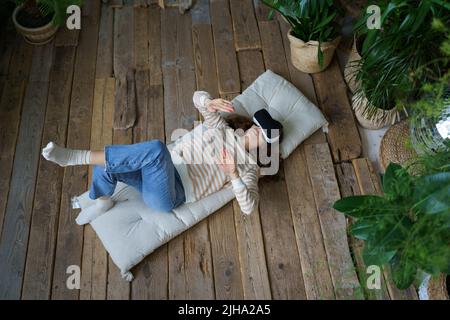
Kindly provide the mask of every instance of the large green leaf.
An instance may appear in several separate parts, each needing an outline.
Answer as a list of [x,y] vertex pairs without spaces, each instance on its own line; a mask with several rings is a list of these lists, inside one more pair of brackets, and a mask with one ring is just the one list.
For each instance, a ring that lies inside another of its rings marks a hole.
[[396,253],[396,250],[387,250],[383,247],[370,244],[370,243],[366,242],[362,252],[363,259],[366,266],[375,265],[380,267],[386,264],[393,258]]
[[415,203],[414,208],[416,210],[420,210],[426,213],[431,214],[446,212],[450,212],[450,172],[442,172],[420,178],[417,182],[413,198]]
[[405,256],[400,252],[395,255],[395,256],[391,261],[391,266],[392,278],[395,284],[398,288],[403,290],[409,288],[413,282],[417,273],[417,265],[406,256]]
[[402,214],[402,210],[394,203],[389,202],[384,198],[380,196],[372,195],[362,195],[360,196],[352,196],[341,199],[337,201],[333,204],[333,208],[349,216],[356,218],[376,216],[378,215],[385,216],[397,216]]
[[376,220],[367,218],[362,218],[352,224],[350,228],[350,234],[359,239],[364,240],[368,240],[374,232],[374,230],[376,227]]
[[403,167],[398,164],[394,163],[390,163],[386,169],[385,173],[382,180],[382,186],[384,193],[390,193],[394,191],[393,188],[394,190],[395,181],[397,177],[397,173],[401,171]]

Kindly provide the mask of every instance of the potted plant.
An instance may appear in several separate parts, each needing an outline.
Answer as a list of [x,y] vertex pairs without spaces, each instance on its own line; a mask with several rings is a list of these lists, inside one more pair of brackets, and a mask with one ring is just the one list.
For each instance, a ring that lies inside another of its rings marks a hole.
[[418,154],[428,153],[432,153],[441,148],[445,139],[450,138],[450,71],[448,67],[450,59],[450,28],[441,21],[436,18],[433,22],[434,28],[439,30],[447,36],[441,45],[441,50],[443,54],[442,63],[447,69],[439,79],[430,79],[430,81],[423,83],[419,94],[420,98],[415,101],[409,109],[411,115],[409,119],[410,134],[413,147]]
[[390,266],[393,280],[399,289],[406,289],[424,272],[431,275],[450,274],[450,140],[446,140],[446,146],[433,155],[424,155],[406,167],[390,163],[382,180],[383,195],[366,195],[346,197],[334,203],[333,208],[356,220],[350,227],[350,234],[355,237],[364,241],[362,256],[366,265]]
[[383,1],[379,4],[383,13],[381,20],[382,30],[369,30],[366,25],[367,15],[358,22],[356,29],[360,43],[360,58],[352,59],[347,66],[345,72],[346,80],[354,94],[352,102],[356,117],[362,126],[371,129],[377,129],[396,122],[400,118],[399,111],[407,109],[412,102],[416,100],[422,83],[427,80],[439,77],[445,69],[442,62],[442,53],[439,48],[444,35],[433,27],[433,19],[440,18],[447,23],[450,12],[445,4],[437,0],[424,0],[419,3],[412,0]]
[[12,0],[16,4],[16,8],[13,13],[12,20],[18,32],[23,35],[26,41],[32,44],[39,45],[45,44],[51,41],[56,33],[60,25],[64,23],[66,16],[67,7],[71,5],[82,5],[83,0]]
[[338,21],[343,10],[331,0],[263,0],[264,3],[272,9],[271,15],[273,15],[274,10],[280,13],[283,18],[290,24],[291,28],[288,33],[291,49],[291,59],[294,66],[302,72],[311,73],[316,73],[324,70],[331,62],[336,48],[340,41],[340,27]]

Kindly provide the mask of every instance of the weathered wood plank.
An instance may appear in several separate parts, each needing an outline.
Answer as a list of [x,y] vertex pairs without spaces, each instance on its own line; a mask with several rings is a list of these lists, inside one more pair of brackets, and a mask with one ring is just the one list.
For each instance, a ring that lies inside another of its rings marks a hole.
[[[107,285],[107,272],[108,256],[101,242],[90,225],[85,227],[84,234],[81,284],[80,299],[85,300],[102,300],[106,299]],[[114,78],[100,78],[95,80],[93,109],[92,112],[92,121],[90,145],[90,150],[103,150],[104,146],[113,143],[113,132],[112,128],[114,104],[115,82]],[[92,167],[89,169],[91,174]],[[91,177],[88,182],[91,183]]]
[[218,79],[216,67],[216,61],[214,53],[214,47],[211,28],[210,24],[195,24],[192,28],[193,39],[194,55],[196,75],[197,85],[197,90],[204,90],[210,93],[212,97],[219,97],[218,84]]
[[[50,298],[53,266],[56,242],[58,218],[60,210],[61,192],[64,170],[63,168],[41,158],[39,164],[29,240],[27,257],[22,294],[22,299],[37,299],[44,300]],[[55,55],[51,73],[46,115],[41,147],[45,147],[49,141],[53,141],[57,144],[64,145],[66,140],[68,117],[72,85],[73,67],[75,59],[76,47],[57,47],[55,51]]]
[[263,4],[262,0],[253,0],[255,11],[256,16],[258,21],[268,21],[269,19],[270,8],[267,6]]
[[108,78],[113,76],[113,59],[114,47],[113,43],[114,37],[113,33],[114,29],[114,9],[110,6],[104,3],[102,5],[100,23],[99,28],[98,49],[97,54],[96,77],[99,78]]
[[305,156],[304,145],[300,145],[284,162],[286,177],[286,181],[297,244],[301,263],[307,298],[310,300],[327,299],[334,299],[335,296],[326,253],[319,218],[317,212],[314,194],[311,184]]
[[[366,271],[367,269],[362,258],[362,254],[363,242],[353,237],[349,236],[349,243],[353,253],[353,257],[357,270],[360,282],[364,290],[366,298],[372,300],[388,300],[390,299],[384,278],[381,279],[381,289],[367,289],[367,281],[368,275]],[[339,184],[342,198],[354,195],[360,195],[361,193],[354,169],[351,163],[347,162],[343,162],[343,163],[335,165],[336,174]],[[349,224],[351,224],[352,220],[348,220]]]
[[237,240],[235,230],[233,204],[230,203],[212,215],[208,220],[211,242],[211,248],[213,260],[215,291],[217,299],[244,299],[243,286],[241,275],[241,268],[239,258]]
[[122,8],[124,3],[123,4],[123,0],[107,0],[108,4],[111,8]]
[[124,6],[123,8],[115,10],[114,25],[114,54],[113,58],[114,70],[114,75],[116,79],[116,93],[114,119],[114,128],[123,130],[131,128],[134,124],[136,120],[135,86],[134,79],[134,40],[134,8],[129,6]]
[[271,292],[264,248],[259,209],[249,215],[242,214],[236,199],[233,202],[234,212],[234,219],[235,223],[241,272],[244,299],[248,300],[259,299],[271,299]]
[[17,81],[24,80],[28,80],[29,75],[32,61],[33,46],[25,42],[22,36],[18,35],[17,34],[14,45],[13,54],[11,58],[10,63],[9,71],[7,79]]
[[307,297],[302,273],[302,269],[298,252],[291,213],[290,210],[286,187],[283,167],[282,166],[276,176],[265,177],[260,184],[260,210],[262,227],[270,281],[272,294],[272,299],[306,299]]
[[161,16],[160,11],[162,10],[158,7],[152,6],[148,10],[148,22],[149,51],[150,85],[158,85],[158,86],[163,84],[162,71],[161,65],[162,61],[161,54],[162,56],[161,43]]
[[113,125],[114,129],[119,129],[124,130],[129,129],[133,127],[136,121],[137,116],[136,114],[137,110],[136,99],[136,92],[135,69],[129,69],[125,77],[121,76],[118,78],[116,78],[116,92],[114,114],[114,120]]
[[328,144],[305,145],[305,152],[311,183],[314,193],[326,251],[335,293],[337,299],[360,299],[364,297],[357,277],[347,241],[346,222],[344,215],[335,211],[331,207],[334,202],[340,198],[340,194],[329,149]]
[[110,257],[109,256],[108,263],[108,269],[107,296],[107,300],[129,300],[131,292],[130,283],[123,279],[119,270]]
[[239,73],[236,54],[233,41],[232,25],[228,0],[212,0],[210,6],[211,18],[215,48],[215,54],[217,62],[217,70],[219,82],[219,91],[221,94],[228,93],[236,93],[241,91],[239,80]]
[[168,285],[169,281],[168,266],[168,246],[167,244],[160,247],[156,250],[135,268],[134,272],[135,278],[132,283],[132,287],[131,296],[133,300],[164,300],[168,299]]
[[186,286],[187,295],[188,299],[215,299],[211,246],[208,231],[208,220],[203,220],[194,227],[184,233],[184,250]]
[[[42,133],[47,102],[48,89],[49,85],[48,81],[51,63],[41,63],[46,59],[53,60],[53,44],[35,48],[32,61],[32,73],[40,74],[45,81],[33,81],[28,84],[24,99],[19,132],[17,141],[9,193],[4,219],[3,230],[0,241],[0,289],[0,297],[8,299],[19,299],[21,294],[28,242],[37,173],[40,151]],[[35,78],[36,74],[32,74],[29,78]]]
[[169,299],[214,299],[214,287],[210,244],[208,237],[208,230],[207,221],[203,220],[195,226],[169,242],[168,246],[169,264]]
[[4,87],[4,93],[1,98],[0,107],[0,172],[2,179],[0,179],[0,194],[3,194],[0,198],[0,234],[2,233],[2,229],[9,191],[10,182],[16,145],[17,137],[19,131],[20,115],[22,108],[23,99],[25,88],[25,82],[23,81],[6,80]]
[[259,26],[261,34],[262,50],[263,52],[265,65],[266,69],[269,69],[288,80],[290,80],[290,75],[285,55],[282,36],[280,31],[279,24],[277,20],[270,21],[263,21],[259,23]]
[[149,23],[148,9],[140,7],[134,9],[134,67],[136,70],[149,69]]
[[78,46],[80,30],[70,30],[63,24],[59,29],[55,37],[55,45],[56,47],[65,46]]
[[190,11],[192,18],[192,22],[194,25],[197,24],[210,24],[211,22],[209,5],[210,5],[209,0],[196,0],[193,6]]
[[5,77],[8,75],[10,66],[10,62],[13,54],[15,35],[13,32],[7,32],[6,30],[6,35],[0,39],[0,77]]
[[228,94],[220,94],[220,97],[223,99],[230,101],[234,99],[234,98],[240,94],[241,93],[230,93]]
[[239,68],[241,76],[241,87],[243,91],[249,86],[265,71],[263,57],[259,50],[248,50],[246,51],[241,51],[237,53],[239,65]]
[[189,14],[179,16],[176,9],[170,8],[161,12],[161,27],[162,57],[164,84],[165,127],[166,137],[166,143],[171,143],[171,136],[175,129],[182,128],[189,129],[193,128],[194,122],[198,119],[197,112],[192,104],[192,94],[196,89],[195,70],[193,56],[193,50],[191,24],[191,18]]
[[[380,184],[379,179],[369,159],[365,158],[360,159],[356,159],[352,161],[353,166],[355,171],[357,180],[360,188],[361,194],[365,195],[368,194],[381,194],[382,192]],[[384,277],[386,281],[386,285],[390,296],[392,300],[417,300],[418,298],[417,293],[413,286],[405,290],[400,290],[396,287],[391,278],[390,272],[386,267],[384,270]]]
[[[97,52],[100,6],[101,2],[90,2],[90,6],[86,7],[83,27],[81,31],[80,39],[75,62],[67,138],[67,147],[78,149],[89,149],[90,145],[93,101],[95,78],[95,71]],[[81,267],[83,243],[83,229],[76,225],[74,220],[79,212],[72,209],[71,204],[71,197],[81,194],[87,190],[88,168],[84,166],[66,167],[64,174],[62,192],[60,213],[53,279],[52,299],[79,299],[79,290],[71,290],[66,287],[66,270],[69,265],[77,265]]]
[[230,7],[232,19],[232,23],[234,34],[235,47],[237,51],[255,49],[260,49],[261,45],[260,36],[256,19],[252,0],[230,0]]
[[359,133],[347,95],[347,89],[341,73],[336,59],[334,59],[330,66],[321,73],[317,73],[312,75],[320,107],[329,121],[329,126],[328,141],[330,145],[332,155],[335,162],[345,161],[357,158],[361,155],[362,149],[362,145]]
[[113,58],[114,74],[115,78],[122,78],[126,76],[130,68],[133,68],[133,51],[134,43],[133,45],[134,33],[134,8],[130,7],[123,7],[114,11],[114,54]]

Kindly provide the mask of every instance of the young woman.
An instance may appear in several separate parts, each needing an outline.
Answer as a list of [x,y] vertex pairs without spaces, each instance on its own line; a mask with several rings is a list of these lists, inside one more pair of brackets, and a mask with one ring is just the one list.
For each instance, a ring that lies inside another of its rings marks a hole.
[[[107,145],[103,151],[74,150],[61,147],[51,142],[41,151],[44,158],[61,166],[80,165],[93,165],[93,179],[89,194],[90,199],[97,200],[94,205],[83,210],[76,220],[79,225],[88,223],[111,208],[115,204],[111,199],[118,181],[128,184],[141,192],[145,203],[151,208],[164,212],[168,212],[186,202],[195,202],[221,189],[230,182],[237,200],[243,213],[249,214],[258,206],[258,176],[259,168],[255,156],[255,150],[268,144],[267,134],[263,134],[263,130],[247,118],[238,116],[227,122],[218,112],[234,112],[233,104],[223,99],[212,99],[208,93],[199,91],[194,93],[193,101],[196,108],[200,111],[204,118],[203,126],[192,134],[178,139],[170,151],[164,143],[155,140],[129,145]],[[241,129],[241,135],[237,129]]]

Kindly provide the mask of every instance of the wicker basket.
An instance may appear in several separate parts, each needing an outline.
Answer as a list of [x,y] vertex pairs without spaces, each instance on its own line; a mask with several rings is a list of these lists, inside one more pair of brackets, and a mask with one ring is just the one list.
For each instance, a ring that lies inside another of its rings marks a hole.
[[416,155],[415,151],[411,148],[407,146],[407,142],[409,138],[409,127],[408,122],[404,120],[394,125],[387,131],[382,139],[380,147],[380,162],[384,171],[390,162],[395,163],[402,165],[406,164],[412,158]]

